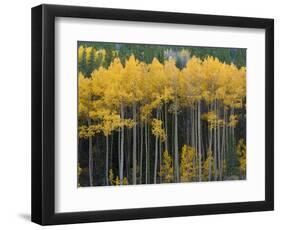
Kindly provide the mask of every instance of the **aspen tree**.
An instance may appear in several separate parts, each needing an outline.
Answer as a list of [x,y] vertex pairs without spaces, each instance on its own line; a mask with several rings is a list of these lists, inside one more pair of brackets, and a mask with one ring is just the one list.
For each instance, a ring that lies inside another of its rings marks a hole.
[[171,106],[171,111],[173,112],[174,116],[174,166],[175,182],[179,182],[180,181],[179,162],[179,155],[178,134],[178,121],[179,101],[179,71],[175,64],[175,60],[170,58],[168,61],[165,61],[164,68],[165,74],[167,78],[168,78],[172,89],[173,103]]

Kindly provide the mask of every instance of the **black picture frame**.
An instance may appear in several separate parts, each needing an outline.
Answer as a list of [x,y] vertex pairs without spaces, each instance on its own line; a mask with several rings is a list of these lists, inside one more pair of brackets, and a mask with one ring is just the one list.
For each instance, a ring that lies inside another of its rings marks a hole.
[[[116,9],[52,5],[41,5],[32,8],[32,211],[32,221],[42,225],[65,224],[89,222],[110,221],[150,218],[156,218],[186,216],[259,211],[274,210],[274,20],[270,19],[193,14]],[[201,25],[265,29],[265,99],[265,133],[265,201],[195,205],[164,207],[96,211],[61,213],[55,213],[55,45],[55,17],[63,17],[97,19],[119,20],[145,22]]]

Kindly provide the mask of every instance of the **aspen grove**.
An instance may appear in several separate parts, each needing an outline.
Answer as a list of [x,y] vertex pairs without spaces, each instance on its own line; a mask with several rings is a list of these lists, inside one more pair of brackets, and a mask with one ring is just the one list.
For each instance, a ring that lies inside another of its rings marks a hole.
[[[125,185],[212,181],[235,180],[246,179],[246,66],[237,66],[233,63],[224,61],[213,55],[206,55],[202,57],[191,54],[187,47],[175,51],[171,48],[167,48],[161,57],[152,53],[149,61],[132,53],[123,57],[119,50],[112,50],[108,59],[108,51],[101,48],[97,49],[90,46],[79,45],[78,50],[78,64],[84,62],[84,69],[89,65],[96,65],[89,71],[82,71],[78,67],[78,186]],[[181,51],[181,56],[180,63],[177,56]],[[107,65],[102,64],[107,61]]]

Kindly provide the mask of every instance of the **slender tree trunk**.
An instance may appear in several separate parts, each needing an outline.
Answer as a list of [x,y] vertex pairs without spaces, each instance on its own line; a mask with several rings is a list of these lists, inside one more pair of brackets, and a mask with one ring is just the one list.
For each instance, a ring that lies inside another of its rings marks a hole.
[[120,179],[121,164],[121,129],[119,126],[118,131],[118,165],[119,179]]
[[147,135],[148,153],[147,162],[146,161],[147,167],[147,181],[149,185],[150,183],[150,175],[151,177],[150,170],[150,127],[148,123],[147,132],[148,132]]
[[[163,142],[159,141],[159,164],[160,168],[162,164],[162,143]],[[162,177],[161,176],[159,177],[160,183],[162,183]]]
[[191,124],[191,144],[194,149],[195,149],[195,145],[194,130],[194,117],[193,108],[190,109]]
[[[159,140],[159,165],[161,168],[162,162],[162,146],[163,142],[162,144],[161,140]],[[160,114],[160,119],[163,120],[163,113],[162,108]],[[162,178],[163,177],[159,176],[160,183],[162,183]],[[167,139],[167,134],[166,137]]]
[[[90,136],[89,139],[89,146],[88,150],[89,160],[88,165],[89,163],[88,167],[89,171],[89,180],[90,186],[93,186],[93,148],[92,144],[93,146],[92,136]],[[87,119],[88,125],[90,128],[91,122],[90,118]]]
[[145,169],[145,183],[148,184],[148,160],[149,162],[148,158],[149,156],[148,149],[148,125],[146,120],[145,127],[145,138],[146,154]]
[[114,134],[113,132],[111,136],[110,151],[110,168],[112,169],[113,154],[113,144],[114,138]]
[[[212,157],[213,153],[212,155],[212,128],[210,128],[209,133],[210,138],[209,141],[209,152],[210,156],[207,157]],[[208,177],[209,181],[211,181],[212,175],[212,161],[210,161],[209,164],[209,172]]]
[[[158,135],[156,135],[155,138],[155,153],[154,168],[154,184],[156,184],[157,180],[157,167],[158,161],[157,163],[158,159]],[[158,107],[156,114],[157,112],[156,116],[156,119],[159,119],[159,108]]]
[[[225,155],[225,159],[228,161],[228,159],[230,150],[229,135],[229,128],[227,124],[226,123],[226,128],[225,126],[226,132],[226,148]],[[227,176],[229,171],[227,167],[225,174],[226,172]],[[226,121],[227,123],[228,114],[226,116]],[[230,162],[228,162],[226,162],[228,163]]]
[[[234,159],[235,149],[235,141],[234,130],[234,126],[230,126],[229,128],[230,132],[231,150],[230,152],[231,156],[230,158],[231,160],[231,175],[233,172],[234,161],[235,157]],[[231,116],[234,116],[234,110],[235,109],[231,108],[231,113],[230,111]]]
[[198,134],[197,130],[198,126],[196,125],[197,121],[197,117],[196,116],[197,112],[195,108],[194,110],[194,130],[195,134],[194,132],[195,138],[194,137],[195,141],[195,145],[196,157],[197,160],[198,156],[197,156],[198,154]]
[[222,152],[221,156],[222,155],[221,163],[222,175],[222,179],[224,175],[223,176],[224,172],[225,157],[226,145],[226,110],[224,107],[223,122],[223,132],[222,136],[223,134],[222,139]]
[[173,181],[176,182],[175,180],[176,176],[175,165],[175,160],[173,159],[175,159],[174,155],[175,157],[174,144],[174,138],[175,134],[174,125],[175,123],[174,114],[172,115],[171,124],[172,122],[171,127],[172,127],[171,130],[171,153],[172,157],[173,173]]
[[[212,122],[211,125],[209,123],[208,125],[210,125],[209,129],[209,149],[208,147],[209,151],[207,151],[211,154],[210,157],[214,156],[213,155],[212,146],[212,138],[213,140],[212,135],[212,131],[213,127],[212,126]],[[211,181],[212,175],[212,162],[209,162],[209,173],[208,178],[209,176],[209,181]],[[212,105],[210,105],[210,107],[209,111],[212,110]]]
[[[220,137],[221,139],[220,132],[220,125],[218,121],[217,135],[218,147],[218,162],[219,176],[219,180],[222,180],[221,162],[221,144]],[[217,107],[217,116],[219,120],[220,114],[220,113],[218,101],[216,102],[217,104],[216,103]]]
[[201,181],[202,167],[201,169],[202,165],[201,160],[202,160],[201,149],[201,104],[199,99],[198,104],[198,150],[199,166],[199,181]]
[[196,110],[194,107],[193,121],[194,123],[194,141],[196,156],[196,162],[197,160],[198,156],[197,158],[198,151],[197,138],[198,138],[197,131],[198,125],[197,127],[197,122],[196,115],[197,117]]
[[165,150],[169,152],[168,145],[168,116],[167,107],[167,103],[165,102],[164,106],[165,120],[165,132],[166,136],[165,143]]
[[175,157],[175,163],[176,179],[175,177],[176,182],[179,182],[179,166],[178,149],[178,121],[177,108],[178,110],[177,105],[178,107],[177,102],[176,100],[175,104],[176,103],[175,113],[174,117],[175,115],[175,122],[174,126],[175,125],[174,129],[175,129],[174,139]]
[[[232,140],[233,146],[233,155],[237,154],[236,153],[236,147],[235,132],[235,128],[233,125],[232,130],[232,134],[233,142]],[[234,109],[232,109],[232,113],[234,117],[235,112],[234,114]]]
[[[123,176],[124,160],[124,127],[122,124],[121,129],[121,139],[120,156],[120,162],[119,175],[121,184],[123,184]],[[125,119],[124,118],[124,112],[123,103],[121,103],[121,120]]]
[[[194,137],[195,141],[195,160],[194,164],[198,165],[199,161],[198,160],[198,119],[197,117],[198,113],[197,109],[198,109],[196,105],[194,103],[194,131],[195,139]],[[199,180],[199,166],[197,169],[196,176],[197,180]]]
[[141,135],[140,139],[141,137],[140,144],[140,160],[139,158],[140,166],[140,176],[139,180],[140,182],[138,183],[142,184],[142,169],[143,153],[143,124],[141,121],[140,130],[141,128],[140,137]]
[[131,134],[131,130],[129,129],[127,129],[126,142],[127,151],[124,152],[125,155],[124,155],[126,159],[126,176],[128,180],[130,179],[130,175],[131,163],[131,156],[132,158],[131,149],[131,139],[132,141]]
[[137,129],[136,131],[136,122],[137,116],[136,109],[136,105],[134,102],[133,107],[133,119],[135,123],[133,127],[133,184],[136,184],[137,183],[136,172],[137,159],[136,158],[136,144],[137,146],[136,139],[137,141],[136,133]]
[[[214,131],[214,164],[215,176],[215,180],[217,180],[217,119],[215,120]],[[216,113],[216,100],[214,106],[214,110]]]
[[108,185],[108,163],[109,149],[109,138],[107,134],[106,136],[106,154],[105,167],[105,171],[106,185]]
[[155,139],[155,155],[154,170],[154,184],[156,184],[157,180],[157,167],[158,161],[157,163],[158,159],[158,136],[156,136]]
[[188,107],[186,110],[186,145],[189,146],[189,139],[190,135],[189,130],[189,126],[188,111]]
[[[202,144],[202,150],[201,148],[202,154],[202,165],[203,165],[207,158],[208,146],[209,145],[208,138],[208,126],[206,124],[202,123],[202,117],[201,119],[201,128]],[[203,175],[203,168],[202,170],[202,177]],[[202,111],[201,109],[201,113],[202,115]]]

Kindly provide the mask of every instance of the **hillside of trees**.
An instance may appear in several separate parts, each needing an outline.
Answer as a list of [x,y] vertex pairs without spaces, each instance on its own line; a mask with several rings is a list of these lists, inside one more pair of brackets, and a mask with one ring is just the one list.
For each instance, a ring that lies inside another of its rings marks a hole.
[[226,48],[184,47],[170,46],[83,42],[78,42],[78,187],[96,186],[192,182],[234,180],[246,179],[246,49]]

